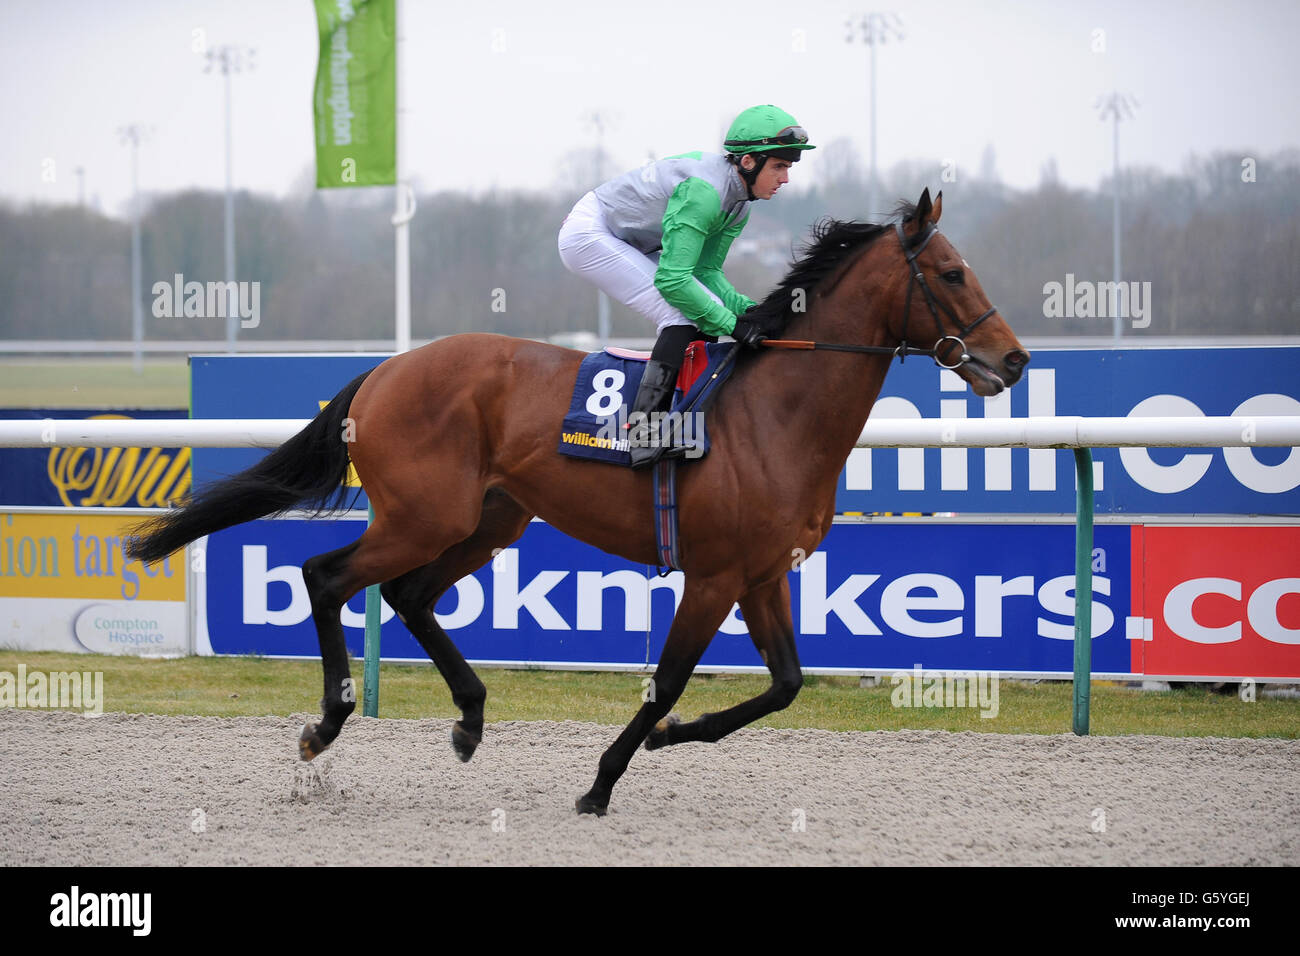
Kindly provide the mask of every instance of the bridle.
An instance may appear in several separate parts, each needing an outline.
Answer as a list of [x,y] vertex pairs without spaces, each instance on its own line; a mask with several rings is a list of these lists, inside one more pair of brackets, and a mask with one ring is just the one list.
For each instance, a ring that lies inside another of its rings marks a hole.
[[[761,344],[771,348],[816,349],[897,356],[903,362],[908,354],[930,356],[941,369],[957,369],[962,365],[976,360],[967,352],[964,338],[998,310],[993,306],[964,327],[959,317],[945,304],[937,299],[928,285],[922,270],[916,260],[937,232],[937,226],[932,224],[922,238],[910,250],[903,228],[903,222],[895,222],[895,228],[906,259],[910,274],[905,301],[901,342],[897,347],[856,345],[777,339],[764,339]],[[934,320],[940,337],[930,349],[921,349],[911,346],[907,340],[907,325],[910,315],[913,291],[918,285]],[[951,349],[952,345],[945,346],[945,342],[955,343],[960,355],[953,364],[945,364],[940,356]],[[956,334],[945,334],[940,309],[944,312],[958,330]]]

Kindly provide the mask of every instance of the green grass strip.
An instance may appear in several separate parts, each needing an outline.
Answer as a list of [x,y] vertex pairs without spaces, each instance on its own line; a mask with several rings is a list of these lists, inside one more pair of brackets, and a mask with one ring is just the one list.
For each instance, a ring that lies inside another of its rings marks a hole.
[[[318,712],[322,678],[320,663],[248,657],[192,657],[170,660],[41,652],[0,651],[0,681],[7,672],[15,681],[20,663],[31,672],[103,672],[104,712],[233,717]],[[756,726],[842,730],[934,730],[1050,734],[1070,732],[1071,686],[1068,682],[999,681],[996,717],[981,717],[991,706],[894,706],[902,691],[886,677],[878,687],[860,687],[858,678],[810,676],[792,706],[758,722]],[[1246,702],[1237,694],[1216,694],[1202,687],[1150,693],[1105,682],[1093,682],[1092,734],[1295,738],[1300,735],[1300,700],[1262,697]],[[574,720],[625,726],[642,703],[646,674],[479,668],[478,672],[487,687],[487,720]],[[394,718],[458,717],[444,682],[432,665],[381,665],[380,717]],[[762,676],[695,675],[674,710],[685,719],[725,709],[761,693],[769,684]],[[362,698],[360,661],[353,662],[358,704]]]
[[11,358],[0,361],[0,407],[31,408],[189,408],[189,367],[184,357],[145,359],[140,374],[134,373],[130,356],[99,360],[63,358]]

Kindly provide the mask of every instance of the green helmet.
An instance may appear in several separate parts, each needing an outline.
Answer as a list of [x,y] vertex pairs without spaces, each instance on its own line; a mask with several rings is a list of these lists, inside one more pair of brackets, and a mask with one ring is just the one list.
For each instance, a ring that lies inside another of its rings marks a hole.
[[[808,150],[816,147],[809,144],[807,133],[790,114],[771,104],[752,107],[740,113],[727,132],[724,147],[728,152],[737,154]],[[796,151],[792,158],[799,158]]]

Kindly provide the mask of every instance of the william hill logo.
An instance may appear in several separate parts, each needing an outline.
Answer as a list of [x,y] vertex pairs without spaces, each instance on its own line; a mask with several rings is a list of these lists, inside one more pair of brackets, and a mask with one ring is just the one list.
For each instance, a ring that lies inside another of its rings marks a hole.
[[[183,499],[191,489],[190,448],[94,448],[62,447],[51,449],[47,464],[47,473],[63,504],[70,507],[168,507],[169,502]],[[121,415],[99,415],[89,417],[95,420],[129,418]]]
[[629,451],[629,442],[625,439],[617,440],[581,432],[563,432],[560,439],[566,444],[622,451]]

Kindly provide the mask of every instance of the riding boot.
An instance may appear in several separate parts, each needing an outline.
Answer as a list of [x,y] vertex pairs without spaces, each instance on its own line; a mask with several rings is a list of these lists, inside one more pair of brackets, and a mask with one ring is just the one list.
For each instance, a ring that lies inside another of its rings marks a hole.
[[641,467],[651,464],[668,451],[661,447],[657,420],[651,413],[669,411],[679,369],[661,362],[650,359],[647,363],[633,406],[628,415],[627,425],[632,468]]

